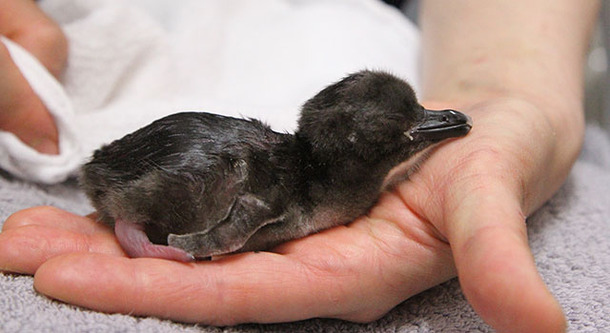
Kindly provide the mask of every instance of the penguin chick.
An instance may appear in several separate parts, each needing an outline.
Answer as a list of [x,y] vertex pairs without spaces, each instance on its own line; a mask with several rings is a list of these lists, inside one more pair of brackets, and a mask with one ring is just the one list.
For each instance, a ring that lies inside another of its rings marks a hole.
[[260,121],[235,118],[202,112],[184,112],[163,118],[96,151],[90,162],[83,166],[80,180],[83,188],[98,211],[100,220],[112,226],[123,249],[130,257],[156,257],[184,261],[229,253],[270,249],[277,244],[351,221],[367,212],[376,201],[383,188],[384,179],[391,169],[428,147],[445,139],[466,135],[471,127],[470,117],[453,110],[433,111],[424,109],[418,102],[412,89],[407,83],[387,73],[372,71],[361,71],[325,88],[303,105],[296,133],[292,134],[274,132]]

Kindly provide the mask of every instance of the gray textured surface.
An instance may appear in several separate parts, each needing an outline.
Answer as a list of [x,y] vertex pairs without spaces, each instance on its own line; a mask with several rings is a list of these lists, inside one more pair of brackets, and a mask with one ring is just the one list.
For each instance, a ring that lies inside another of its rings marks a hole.
[[[561,303],[568,318],[571,332],[595,332],[610,331],[610,300],[610,194],[610,141],[608,134],[595,127],[589,127],[583,152],[567,181],[560,191],[528,221],[530,242],[541,274]],[[293,323],[270,325],[243,325],[227,328],[218,328],[194,325],[186,325],[165,320],[95,312],[47,299],[33,291],[31,277],[0,273],[0,331],[5,332],[242,332],[485,332],[492,331],[478,317],[465,300],[455,279],[422,293],[404,302],[378,321],[365,325],[326,319],[315,319]],[[87,213],[90,209],[85,199],[73,183],[50,186],[40,186],[20,181],[3,174],[0,178],[0,221],[19,209],[39,205],[52,205],[79,213]]]

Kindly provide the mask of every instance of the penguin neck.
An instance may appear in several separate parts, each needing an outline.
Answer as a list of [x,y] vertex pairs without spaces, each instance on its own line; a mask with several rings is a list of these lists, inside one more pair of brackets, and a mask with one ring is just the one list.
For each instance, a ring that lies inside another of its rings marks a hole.
[[317,205],[322,204],[351,206],[355,209],[366,209],[374,203],[382,189],[385,178],[395,164],[399,162],[400,158],[390,158],[386,157],[382,160],[368,160],[349,152],[337,152],[333,153],[314,147],[307,141],[296,136],[293,143],[297,152],[299,169],[303,184],[302,189],[313,204]]

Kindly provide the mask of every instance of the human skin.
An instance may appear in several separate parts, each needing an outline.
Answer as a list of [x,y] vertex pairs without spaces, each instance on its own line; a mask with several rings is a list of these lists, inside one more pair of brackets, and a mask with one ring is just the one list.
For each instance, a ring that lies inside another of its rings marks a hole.
[[[31,88],[11,58],[4,44],[0,42],[0,109],[0,129],[14,133],[19,139],[39,152],[47,154],[55,154],[59,153],[57,128],[53,119],[44,105]],[[34,1],[27,0],[0,1],[0,35],[4,36],[19,44],[26,49],[40,61],[55,77],[59,78],[66,65],[68,48],[67,40],[57,24],[48,18],[37,6]]]
[[150,258],[129,259],[124,255],[111,230],[95,221],[95,216],[84,217],[50,207],[37,207],[15,213],[5,223],[0,238],[0,270],[34,275],[35,289],[52,298],[102,311],[156,316],[180,321],[222,325],[250,322],[279,322],[326,316],[364,323],[379,318],[408,297],[457,276],[468,300],[483,319],[500,332],[564,332],[566,325],[562,310],[538,274],[527,241],[525,219],[554,194],[564,181],[581,147],[584,128],[582,100],[582,66],[587,43],[600,2],[531,0],[527,2],[471,0],[457,2],[430,0],[423,3],[422,16],[424,106],[431,108],[450,106],[471,115],[474,125],[468,136],[440,145],[411,178],[383,196],[371,212],[351,223],[281,245],[270,252],[246,253],[222,257],[210,262],[182,263]]
[[[406,187],[408,196],[414,196],[415,192],[430,188],[454,192],[438,196],[432,202],[415,204],[430,221],[443,221],[434,225],[450,242],[463,291],[474,308],[487,322],[500,331],[557,332],[563,325],[563,315],[538,275],[527,242],[524,219],[552,196],[564,181],[581,147],[584,132],[583,89],[583,63],[599,5],[597,1],[576,2],[568,1],[494,1],[492,6],[480,1],[452,1],[433,0],[424,2],[422,11],[423,71],[425,98],[481,112],[493,119],[497,132],[477,135],[477,141],[464,156],[466,162],[456,167],[468,169],[455,172],[460,175],[450,181],[451,187],[439,182],[440,170],[422,173],[417,176],[435,176],[422,181],[427,185]],[[478,122],[475,115],[475,128],[489,125]],[[459,196],[459,204],[450,197]]]

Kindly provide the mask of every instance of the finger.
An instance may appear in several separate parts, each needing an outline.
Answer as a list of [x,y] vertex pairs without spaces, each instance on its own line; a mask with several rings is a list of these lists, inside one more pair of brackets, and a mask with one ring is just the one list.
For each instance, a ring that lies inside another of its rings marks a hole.
[[113,234],[111,228],[95,220],[94,214],[85,217],[51,206],[39,206],[21,210],[8,217],[1,230],[5,231],[30,225],[46,226],[90,235],[101,233]]
[[[332,317],[355,321],[370,321],[378,318],[406,298],[450,278],[453,273],[450,263],[450,253],[446,245],[442,256],[433,248],[405,238],[402,229],[381,220],[361,220],[358,227],[338,227],[285,245],[281,249],[285,254],[262,252],[228,256],[216,261],[186,264],[157,259],[129,259],[97,254],[72,254],[54,258],[44,263],[35,274],[35,286],[37,290],[51,297],[67,302],[102,311],[156,316],[180,321],[222,325],[250,322],[279,322],[299,320],[315,317]],[[379,245],[376,237],[381,237],[386,240]]]
[[68,42],[60,27],[44,13],[36,3],[31,1],[4,1],[0,3],[0,34],[15,41],[26,49],[33,55],[54,75],[58,78],[66,65],[68,49]]
[[[565,319],[560,307],[548,290],[538,273],[528,245],[525,221],[521,208],[521,200],[513,193],[519,193],[518,182],[509,176],[510,172],[503,169],[491,170],[501,164],[495,160],[486,160],[480,153],[477,160],[485,160],[479,164],[484,166],[484,170],[463,170],[469,166],[448,160],[447,164],[461,167],[460,173],[454,171],[445,177],[417,174],[413,182],[401,185],[399,189],[405,198],[414,198],[421,214],[428,214],[451,245],[459,279],[466,298],[481,317],[499,332],[560,332],[565,330]],[[433,156],[428,162],[434,171],[437,156]]]
[[3,75],[0,78],[0,130],[2,130],[14,133],[21,141],[42,153],[51,154],[56,154],[59,152],[58,143],[58,133],[53,118],[42,102],[34,92],[13,61],[5,45],[0,42],[0,71]]
[[[36,273],[34,287],[40,292],[56,299],[104,312],[154,316],[186,322],[200,322],[217,325],[229,325],[244,322],[266,322],[295,320],[304,316],[315,316],[317,310],[313,305],[301,302],[304,297],[313,298],[311,294],[305,295],[298,277],[300,267],[283,256],[269,253],[248,253],[214,262],[186,264],[166,260],[145,258],[130,259],[101,255],[72,254],[55,258],[42,265]],[[282,279],[288,275],[293,275],[296,279]],[[226,265],[227,260],[231,260],[234,264]]]
[[561,308],[547,288],[537,271],[527,240],[525,221],[518,201],[506,188],[498,187],[480,191],[475,195],[464,198],[459,208],[449,218],[448,231],[461,285],[465,296],[483,319],[500,332],[565,332],[565,320]]
[[[109,228],[93,225],[89,219],[55,209],[41,208],[23,211],[12,216],[7,222],[8,224],[0,235],[0,270],[4,271],[27,274],[32,274],[47,260],[58,255],[75,252],[92,252],[103,253],[122,256],[123,252]],[[46,216],[42,214],[31,214],[32,213],[49,212]]]

